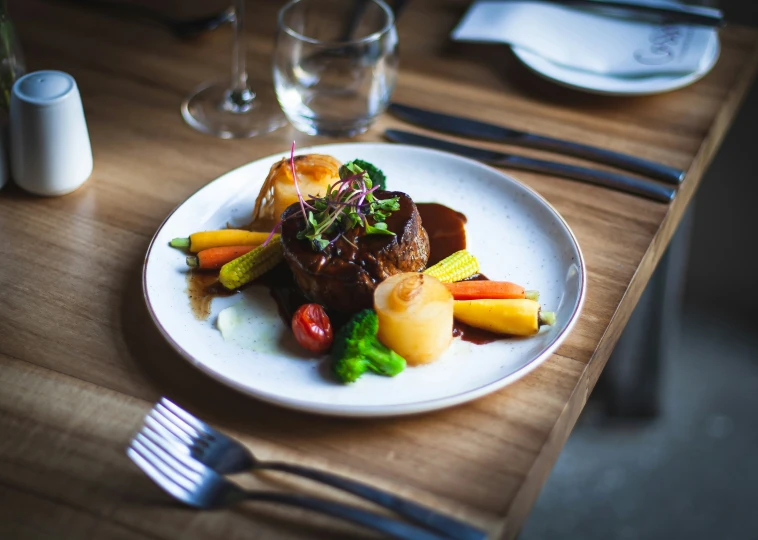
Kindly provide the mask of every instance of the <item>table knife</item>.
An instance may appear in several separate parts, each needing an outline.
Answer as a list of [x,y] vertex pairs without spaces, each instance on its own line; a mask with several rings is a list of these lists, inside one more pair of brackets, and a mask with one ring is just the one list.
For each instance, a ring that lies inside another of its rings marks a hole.
[[610,172],[596,170],[557,162],[553,162],[508,154],[496,151],[468,146],[400,130],[386,130],[385,135],[390,141],[442,150],[493,165],[565,177],[610,188],[667,203],[672,200],[676,192],[674,188],[648,180]]
[[542,136],[476,120],[444,114],[392,102],[388,110],[396,117],[429,129],[469,137],[496,141],[514,145],[546,150],[613,166],[673,184],[678,184],[684,179],[685,171],[636,157],[599,148],[550,137]]
[[617,14],[623,16],[640,16],[667,24],[687,24],[712,27],[722,27],[725,23],[722,11],[716,8],[701,6],[686,5],[667,2],[653,2],[649,0],[644,3],[631,0],[539,0],[541,1],[568,7],[586,8],[602,10],[606,9],[612,14]]

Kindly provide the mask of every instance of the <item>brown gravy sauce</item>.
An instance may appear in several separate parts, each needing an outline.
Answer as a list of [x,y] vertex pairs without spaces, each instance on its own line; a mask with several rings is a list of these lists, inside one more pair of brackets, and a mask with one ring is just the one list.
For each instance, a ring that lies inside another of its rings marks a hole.
[[187,287],[186,291],[189,299],[192,311],[196,319],[201,320],[205,320],[209,317],[211,310],[211,303],[214,297],[230,296],[235,292],[226,290],[218,281],[218,273],[214,271],[191,270],[186,277]]
[[466,248],[466,241],[465,226],[467,219],[465,215],[441,204],[433,203],[418,203],[417,208],[421,217],[422,224],[429,237],[430,245],[430,257],[426,266],[432,266],[451,254]]
[[[427,266],[435,264],[455,252],[466,248],[465,224],[467,220],[465,215],[443,205],[435,203],[418,203],[417,207],[430,240],[430,258]],[[289,327],[293,315],[297,308],[309,301],[295,284],[291,272],[284,262],[251,285],[267,287],[278,307],[279,313],[285,324]],[[228,296],[235,293],[225,290],[218,282],[217,272],[199,271],[190,271],[187,276],[187,291],[193,313],[198,320],[205,320],[209,317],[212,298],[219,296]],[[504,338],[502,336],[455,321],[452,335],[476,344],[485,344]],[[339,328],[346,320],[345,316],[329,313],[334,328]],[[477,274],[469,280],[485,280],[489,278],[481,274]]]

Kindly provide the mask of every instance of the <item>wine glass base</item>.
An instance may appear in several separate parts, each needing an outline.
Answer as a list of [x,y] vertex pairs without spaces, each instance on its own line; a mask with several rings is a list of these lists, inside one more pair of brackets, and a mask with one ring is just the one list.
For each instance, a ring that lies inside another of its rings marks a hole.
[[182,116],[186,123],[195,129],[225,139],[248,138],[273,131],[286,124],[286,120],[277,102],[273,89],[261,88],[254,95],[249,91],[236,94],[231,91],[228,83],[212,82],[198,87],[181,105]]

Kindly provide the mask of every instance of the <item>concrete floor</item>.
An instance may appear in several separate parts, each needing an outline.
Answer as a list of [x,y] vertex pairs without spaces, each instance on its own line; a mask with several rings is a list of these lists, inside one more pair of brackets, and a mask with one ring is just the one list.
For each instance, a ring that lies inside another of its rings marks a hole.
[[758,336],[749,322],[725,319],[717,313],[691,309],[683,319],[684,334],[679,351],[664,366],[660,417],[653,420],[638,422],[608,420],[599,413],[597,404],[590,403],[564,449],[519,539],[524,540],[582,539],[587,540],[664,540],[684,538],[691,540],[755,540],[758,536],[758,350]]

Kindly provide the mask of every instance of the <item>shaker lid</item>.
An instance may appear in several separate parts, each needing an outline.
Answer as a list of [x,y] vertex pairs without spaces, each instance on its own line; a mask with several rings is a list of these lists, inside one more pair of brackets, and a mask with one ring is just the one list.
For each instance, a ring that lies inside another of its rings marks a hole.
[[13,91],[21,100],[40,105],[52,104],[57,101],[65,97],[76,85],[75,80],[68,74],[60,71],[50,70],[45,71],[38,71],[27,74],[19,78],[14,84]]

